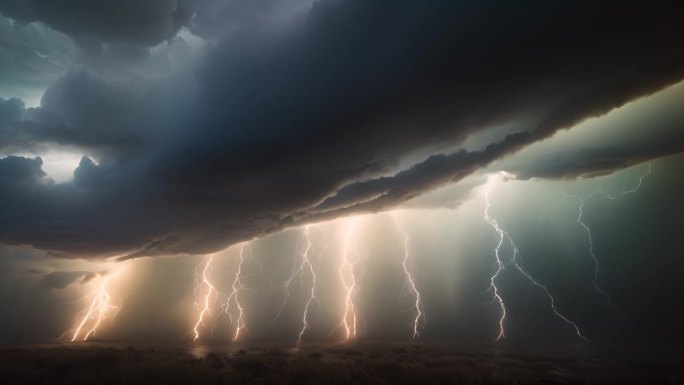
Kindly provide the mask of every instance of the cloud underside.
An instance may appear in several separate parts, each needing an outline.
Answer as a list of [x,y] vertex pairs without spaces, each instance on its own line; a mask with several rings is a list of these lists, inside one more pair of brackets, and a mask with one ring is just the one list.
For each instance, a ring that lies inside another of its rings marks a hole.
[[[191,73],[148,84],[133,84],[105,78],[83,67],[72,69],[47,89],[40,108],[27,109],[17,100],[0,100],[0,131],[4,139],[0,149],[24,151],[57,144],[85,150],[99,159],[83,158],[70,183],[51,184],[42,172],[40,159],[9,157],[0,160],[0,242],[30,245],[66,257],[142,256],[209,253],[238,242],[293,226],[353,214],[387,210],[435,188],[456,182],[573,126],[681,81],[684,77],[684,32],[679,26],[680,5],[646,8],[623,4],[582,5],[483,4],[479,2],[426,6],[406,1],[387,8],[365,2],[322,2],[315,4],[304,26],[281,33],[245,26],[237,36],[221,34],[206,49]],[[544,163],[521,160],[510,165],[518,177],[569,178],[607,173],[645,160],[682,152],[682,113],[671,105],[638,130],[647,133],[656,125],[658,134],[644,135],[643,147],[626,140],[578,150]],[[458,150],[460,142],[498,126],[514,127],[478,150]],[[432,154],[397,172],[405,157]]]
[[84,271],[53,271],[42,276],[39,282],[39,287],[44,290],[54,290],[63,289],[75,283],[86,283],[96,276],[96,273]]

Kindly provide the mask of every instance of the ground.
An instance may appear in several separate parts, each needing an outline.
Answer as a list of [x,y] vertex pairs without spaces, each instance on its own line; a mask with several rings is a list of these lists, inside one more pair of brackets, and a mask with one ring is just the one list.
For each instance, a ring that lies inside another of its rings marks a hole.
[[601,347],[586,345],[532,349],[506,344],[494,344],[482,346],[455,346],[440,344],[357,342],[305,344],[299,347],[285,344],[268,343],[248,345],[192,344],[140,344],[133,346],[103,343],[90,343],[9,347],[0,348],[0,384],[189,384],[484,384],[684,384],[683,350],[679,348],[627,349],[623,347]]

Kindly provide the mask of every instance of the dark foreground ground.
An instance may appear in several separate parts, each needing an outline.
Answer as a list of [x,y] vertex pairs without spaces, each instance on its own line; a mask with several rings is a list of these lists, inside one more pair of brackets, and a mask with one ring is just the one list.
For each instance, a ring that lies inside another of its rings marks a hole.
[[463,347],[402,343],[313,344],[296,348],[284,345],[236,346],[180,344],[176,345],[134,346],[96,343],[74,345],[49,345],[0,348],[0,384],[251,384],[586,384],[684,384],[684,356],[679,348],[627,349],[617,347],[573,346],[560,349],[531,349],[502,344],[473,347]]

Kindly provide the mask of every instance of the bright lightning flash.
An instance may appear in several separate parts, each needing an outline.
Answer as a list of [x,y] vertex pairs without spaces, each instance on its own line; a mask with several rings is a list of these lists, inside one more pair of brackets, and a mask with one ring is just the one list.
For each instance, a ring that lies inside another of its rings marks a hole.
[[205,294],[200,304],[196,304],[196,306],[201,308],[198,318],[193,330],[194,332],[194,341],[198,340],[200,336],[199,327],[204,325],[204,318],[210,314],[212,305],[211,306],[212,299],[216,300],[218,296],[218,292],[208,277],[208,272],[213,261],[213,255],[209,255],[206,261],[202,272],[200,284],[200,293],[203,287]]
[[113,311],[117,311],[119,307],[112,305],[109,285],[112,279],[116,277],[121,271],[116,272],[101,276],[101,280],[97,290],[93,293],[93,297],[91,303],[73,335],[71,341],[73,342],[77,340],[86,341],[90,336],[95,334],[102,321]]
[[501,316],[499,320],[499,332],[497,339],[505,338],[505,332],[504,323],[506,319],[506,306],[504,301],[500,294],[499,290],[496,284],[497,279],[505,267],[500,257],[500,250],[503,243],[505,234],[499,227],[496,221],[489,216],[489,211],[490,205],[489,198],[489,194],[491,190],[491,184],[488,181],[484,197],[485,201],[484,220],[492,226],[499,236],[499,240],[495,249],[495,257],[496,261],[495,264],[497,268],[495,272],[490,278],[490,284],[489,288],[493,291],[495,299],[498,301],[501,311]]
[[505,332],[504,325],[506,318],[506,307],[502,298],[496,285],[496,280],[505,267],[500,257],[500,250],[504,241],[508,242],[513,250],[513,256],[511,261],[518,271],[531,283],[544,291],[549,300],[551,308],[555,315],[567,324],[573,327],[577,336],[585,340],[588,340],[581,332],[579,328],[575,323],[559,312],[555,306],[555,300],[547,286],[534,279],[528,271],[523,267],[519,250],[508,233],[499,226],[498,222],[489,215],[490,202],[489,197],[494,182],[499,179],[505,179],[514,178],[514,176],[504,172],[500,172],[487,182],[487,184],[484,196],[485,202],[484,219],[495,231],[499,235],[499,240],[495,249],[496,264],[497,268],[495,273],[490,279],[490,288],[493,290],[495,298],[497,299],[502,310],[502,314],[499,323],[499,333],[497,339],[505,338]]
[[416,315],[413,322],[413,339],[421,338],[419,330],[422,324],[427,323],[422,301],[422,297],[416,285],[416,281],[411,273],[408,265],[410,258],[410,240],[408,234],[401,226],[397,219],[393,215],[393,218],[397,226],[403,237],[404,256],[403,258],[402,265],[404,272],[407,286],[415,298],[414,308],[415,308]]
[[356,306],[354,302],[354,298],[357,286],[355,271],[360,259],[358,251],[356,247],[352,247],[353,240],[354,224],[353,219],[349,219],[347,223],[347,228],[343,238],[342,261],[338,271],[339,277],[345,291],[345,296],[344,300],[345,308],[341,322],[333,329],[333,333],[338,328],[343,327],[345,331],[345,338],[348,340],[357,337],[357,326],[358,319]]

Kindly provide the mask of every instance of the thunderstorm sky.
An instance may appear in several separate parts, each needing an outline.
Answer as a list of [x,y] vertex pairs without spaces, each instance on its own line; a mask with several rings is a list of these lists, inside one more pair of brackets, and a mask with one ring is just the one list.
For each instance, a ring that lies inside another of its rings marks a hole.
[[133,341],[254,340],[301,341],[354,339],[489,342],[503,339],[528,343],[684,340],[682,302],[684,190],[684,7],[674,2],[658,3],[557,1],[546,4],[529,1],[189,1],[0,0],[0,344],[83,340]]

